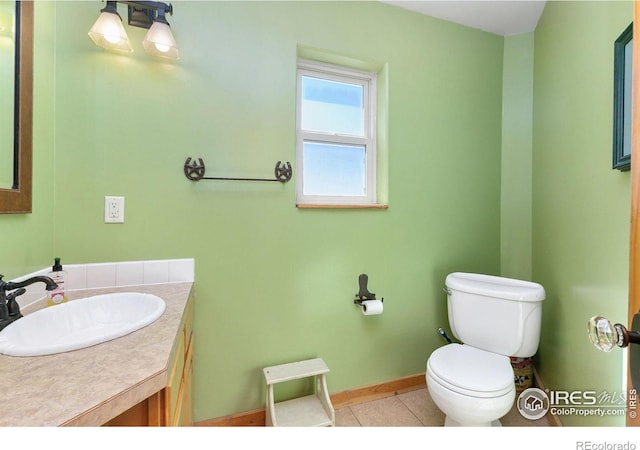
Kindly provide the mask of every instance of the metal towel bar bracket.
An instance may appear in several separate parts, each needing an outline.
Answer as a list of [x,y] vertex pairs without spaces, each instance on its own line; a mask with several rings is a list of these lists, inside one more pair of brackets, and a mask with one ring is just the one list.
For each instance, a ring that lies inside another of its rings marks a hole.
[[263,178],[247,178],[225,177],[205,177],[205,166],[202,157],[197,160],[188,157],[184,165],[184,173],[187,178],[192,181],[207,180],[219,180],[242,181],[254,181],[275,182],[286,183],[292,179],[292,169],[290,161],[283,165],[281,161],[277,162],[274,170],[275,178],[271,179]]

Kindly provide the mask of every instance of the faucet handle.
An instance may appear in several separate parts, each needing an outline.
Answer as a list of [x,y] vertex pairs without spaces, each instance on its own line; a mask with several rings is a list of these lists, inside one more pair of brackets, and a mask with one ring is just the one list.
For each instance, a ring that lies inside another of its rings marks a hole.
[[8,302],[25,293],[26,293],[26,289],[25,288],[21,288],[19,289],[14,291],[9,294],[6,295],[6,299]]
[[28,291],[24,288],[19,288],[21,289],[16,289],[16,290],[9,294],[7,294],[7,301],[9,302],[14,299],[18,296],[23,294]]

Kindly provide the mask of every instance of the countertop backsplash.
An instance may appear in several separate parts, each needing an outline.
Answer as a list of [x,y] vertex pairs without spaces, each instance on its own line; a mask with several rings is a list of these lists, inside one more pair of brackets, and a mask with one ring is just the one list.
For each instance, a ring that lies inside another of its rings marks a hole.
[[[178,282],[193,282],[195,273],[195,262],[193,258],[177,259],[83,264],[63,264],[63,268],[67,273],[67,291],[73,291],[87,289],[106,288]],[[26,307],[44,298],[46,294],[44,283],[34,283],[26,288],[27,292],[17,298],[21,308]],[[42,270],[12,279],[11,281],[20,281],[34,276],[47,275],[51,270],[50,266]]]

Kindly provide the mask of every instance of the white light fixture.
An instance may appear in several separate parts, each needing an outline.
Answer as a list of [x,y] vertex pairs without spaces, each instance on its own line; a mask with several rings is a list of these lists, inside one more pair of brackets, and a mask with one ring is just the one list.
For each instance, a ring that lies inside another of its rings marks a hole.
[[116,5],[116,1],[107,1],[107,5],[101,11],[100,15],[90,30],[88,34],[92,41],[97,45],[108,50],[124,53],[131,53],[133,49],[130,44],[120,16],[117,11]]
[[124,3],[128,5],[128,25],[140,27],[149,29],[143,41],[143,47],[149,55],[171,60],[179,60],[179,53],[169,25],[166,19],[165,13],[173,14],[173,6],[162,2],[146,1],[133,1],[117,0],[115,1],[107,1],[107,6],[102,10],[98,19],[89,32],[89,36],[95,44],[106,49],[120,52],[129,53],[133,51],[122,24],[122,20],[117,11],[117,3]]
[[143,41],[143,47],[147,53],[159,57],[174,60],[179,60],[179,52],[176,45],[176,42],[172,34],[169,23],[166,20],[164,8],[158,8],[156,16],[153,20],[152,24]]

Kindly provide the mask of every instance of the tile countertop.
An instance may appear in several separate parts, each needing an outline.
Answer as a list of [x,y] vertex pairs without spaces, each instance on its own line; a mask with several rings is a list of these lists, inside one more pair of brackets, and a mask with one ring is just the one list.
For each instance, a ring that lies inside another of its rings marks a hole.
[[[148,326],[126,336],[94,346],[70,352],[36,357],[15,357],[0,355],[0,390],[2,397],[0,404],[0,426],[99,426],[164,388],[167,383],[167,366],[173,350],[174,342],[180,328],[193,283],[185,282],[115,288],[96,289],[68,292],[69,300],[113,292],[139,292],[155,294],[166,302],[165,312],[158,320]],[[30,311],[26,308],[25,315]]]

